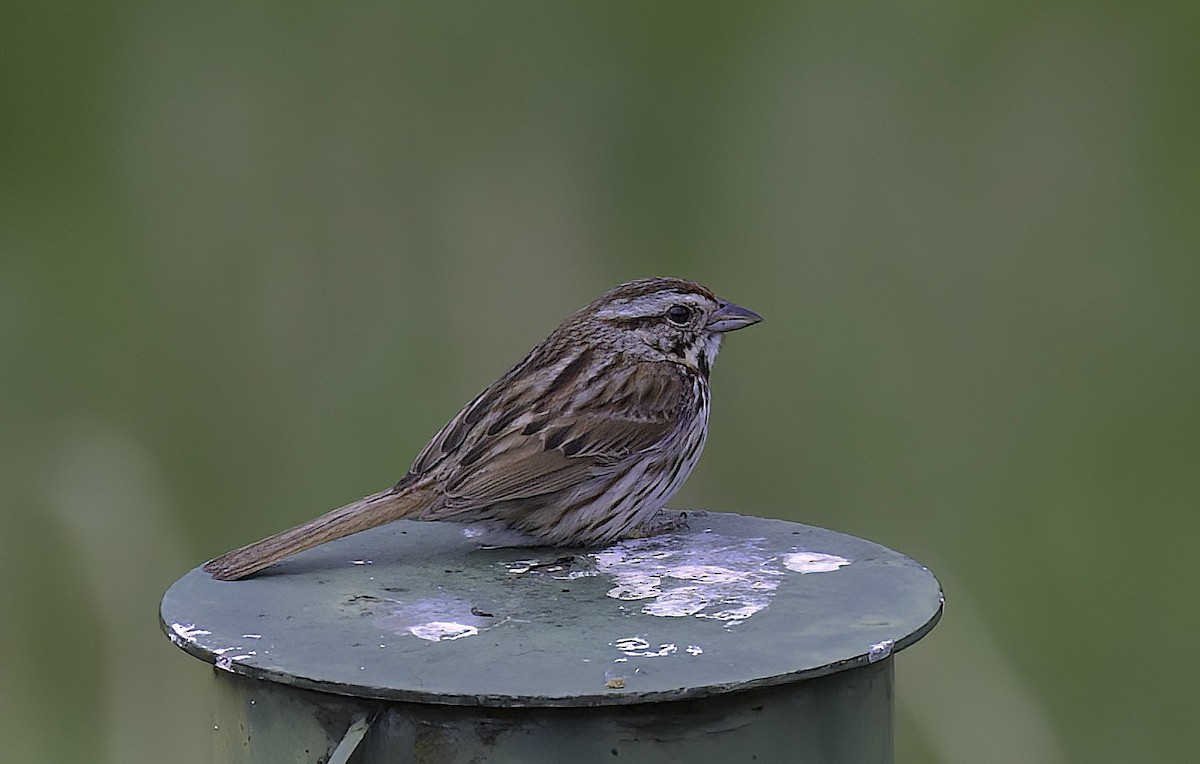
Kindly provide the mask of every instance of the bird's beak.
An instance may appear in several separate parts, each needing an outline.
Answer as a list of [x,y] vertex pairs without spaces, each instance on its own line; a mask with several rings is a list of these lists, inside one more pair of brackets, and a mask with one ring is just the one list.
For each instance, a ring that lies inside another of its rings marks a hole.
[[762,317],[753,311],[730,302],[721,299],[718,304],[718,309],[711,315],[707,324],[707,328],[710,332],[723,333],[732,331],[752,325],[762,321]]

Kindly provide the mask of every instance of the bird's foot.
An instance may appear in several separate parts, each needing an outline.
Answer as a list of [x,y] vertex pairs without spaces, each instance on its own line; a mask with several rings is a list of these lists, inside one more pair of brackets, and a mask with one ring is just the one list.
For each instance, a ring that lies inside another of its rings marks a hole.
[[628,538],[646,538],[663,534],[688,530],[688,513],[684,511],[663,509],[646,521],[635,527],[630,533]]

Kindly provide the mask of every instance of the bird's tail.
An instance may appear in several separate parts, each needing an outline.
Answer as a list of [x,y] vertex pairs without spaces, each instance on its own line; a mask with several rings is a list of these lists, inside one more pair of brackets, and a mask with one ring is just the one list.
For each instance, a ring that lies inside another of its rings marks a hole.
[[286,557],[315,546],[414,514],[422,505],[421,499],[411,491],[402,490],[397,486],[330,511],[309,522],[231,551],[205,563],[202,568],[217,580],[236,580],[250,575]]

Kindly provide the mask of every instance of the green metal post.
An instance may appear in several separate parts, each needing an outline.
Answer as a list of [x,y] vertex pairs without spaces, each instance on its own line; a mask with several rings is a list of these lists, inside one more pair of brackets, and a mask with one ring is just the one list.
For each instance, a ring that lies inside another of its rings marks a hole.
[[940,588],[927,568],[871,542],[803,525],[723,513],[690,513],[688,530],[593,551],[477,549],[451,525],[399,522],[308,551],[248,581],[225,583],[194,569],[166,592],[161,613],[164,630],[182,649],[215,665],[214,761],[223,762],[563,762],[892,762],[893,655],[932,629],[943,609]]

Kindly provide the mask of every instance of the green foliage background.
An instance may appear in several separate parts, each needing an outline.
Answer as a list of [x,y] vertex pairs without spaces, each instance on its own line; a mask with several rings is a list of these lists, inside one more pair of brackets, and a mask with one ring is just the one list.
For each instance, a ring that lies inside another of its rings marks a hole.
[[394,481],[437,426],[569,313],[615,282],[649,274],[687,275],[764,314],[766,323],[730,338],[714,376],[715,409],[707,456],[676,504],[781,516],[869,537],[923,560],[947,587],[947,617],[927,639],[898,657],[898,755],[901,762],[1182,761],[1196,751],[1197,674],[1188,641],[1200,625],[1195,594],[1200,468],[1200,140],[1200,4],[1163,2],[693,3],[188,3],[172,1],[8,3],[0,12],[0,738],[7,761],[204,762],[208,673],[158,634],[155,617],[161,591],[198,561]]

